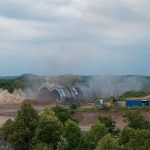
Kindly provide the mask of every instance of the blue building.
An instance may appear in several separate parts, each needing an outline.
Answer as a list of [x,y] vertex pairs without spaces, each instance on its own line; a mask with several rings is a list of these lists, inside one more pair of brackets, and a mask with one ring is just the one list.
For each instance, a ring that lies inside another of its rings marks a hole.
[[150,100],[148,99],[140,99],[136,98],[138,99],[127,99],[125,104],[127,108],[128,107],[132,107],[141,106],[141,107],[144,106],[150,106]]

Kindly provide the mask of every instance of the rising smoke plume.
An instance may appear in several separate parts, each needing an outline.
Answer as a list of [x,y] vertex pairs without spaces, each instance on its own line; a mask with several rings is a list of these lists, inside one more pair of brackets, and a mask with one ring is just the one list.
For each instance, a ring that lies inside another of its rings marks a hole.
[[99,98],[102,97],[109,97],[114,95],[117,96],[122,94],[128,91],[134,90],[137,91],[142,90],[143,86],[143,82],[139,80],[139,77],[133,76],[97,76],[90,78],[85,85],[79,84],[76,85],[79,86],[83,93],[86,98],[95,97]]
[[[34,77],[29,80],[30,86],[28,86],[23,90],[15,90],[12,94],[5,90],[0,89],[0,104],[12,104],[21,103],[23,100],[28,99],[36,99],[39,91],[42,87],[41,85],[49,84],[50,85],[54,83],[56,84],[57,83],[61,85],[63,84],[64,85],[75,79],[77,82],[72,86],[76,86],[79,87],[83,94],[85,100],[88,99],[92,99],[104,97],[109,97],[113,95],[117,96],[122,94],[128,91],[134,90],[137,91],[143,90],[145,85],[149,87],[150,83],[150,80],[142,76],[116,76],[109,75],[105,76],[92,76],[88,78],[85,82],[81,82],[81,80],[79,76],[73,78],[73,76],[53,77]],[[81,77],[84,78],[86,77]]]
[[[35,89],[40,87],[39,86],[41,84],[45,85],[43,83],[43,82],[48,85],[50,85],[54,83],[57,84],[71,86],[67,83],[69,83],[72,81],[77,81],[72,85],[79,87],[83,94],[85,99],[92,99],[104,97],[109,97],[114,95],[117,96],[122,94],[128,91],[134,90],[135,91],[139,91],[144,89],[145,85],[148,85],[150,81],[149,79],[147,80],[148,79],[144,76],[120,76],[106,75],[104,76],[91,76],[87,79],[83,75],[82,77],[78,76],[60,76],[50,77],[44,78],[44,79],[42,83],[40,79],[40,84],[35,84],[31,87],[35,87],[31,90],[29,89],[28,95],[32,96],[30,97],[36,96],[38,90]],[[85,81],[83,83],[82,81],[83,77]],[[34,86],[37,85],[39,85],[38,86]]]
[[0,89],[0,104],[18,104],[22,102],[25,98],[26,97],[24,92],[21,90],[16,90],[12,93],[10,93],[6,90],[4,90]]

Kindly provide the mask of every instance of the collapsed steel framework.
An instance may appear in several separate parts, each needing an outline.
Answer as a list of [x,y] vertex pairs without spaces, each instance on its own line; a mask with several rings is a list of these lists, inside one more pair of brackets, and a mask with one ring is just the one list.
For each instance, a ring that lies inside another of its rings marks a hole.
[[65,103],[63,102],[70,101],[81,100],[83,99],[83,95],[82,92],[79,87],[73,86],[65,86],[57,84],[43,84],[39,89],[38,96],[38,100],[48,101],[51,100],[56,100],[60,102],[61,103]]

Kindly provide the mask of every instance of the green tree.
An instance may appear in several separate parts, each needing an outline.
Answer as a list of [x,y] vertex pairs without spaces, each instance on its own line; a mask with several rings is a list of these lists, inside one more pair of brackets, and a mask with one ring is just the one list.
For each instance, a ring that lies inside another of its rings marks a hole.
[[52,110],[56,113],[55,114],[59,120],[63,123],[64,123],[69,119],[73,118],[72,117],[70,113],[69,109],[67,109],[61,106],[55,106],[55,108],[54,106]]
[[87,135],[88,136],[88,140],[90,149],[95,149],[96,146],[99,140],[103,137],[108,133],[108,131],[105,125],[103,124],[99,121],[98,121],[94,124],[93,124]]
[[32,138],[34,137],[36,126],[37,128],[38,119],[38,115],[36,111],[31,105],[30,103],[23,103],[20,110],[18,111],[17,116],[14,122],[13,128],[13,132],[11,136],[11,141],[12,145],[15,150],[30,150],[32,146]]
[[75,103],[71,105],[70,108],[70,113],[73,114],[75,113],[80,106],[80,103]]
[[115,123],[116,125],[115,121],[112,120],[111,116],[106,116],[102,117],[98,117],[99,121],[105,125],[109,133],[111,133],[113,135],[118,135],[119,133],[119,129],[117,129]]
[[133,128],[125,127],[121,132],[120,136],[119,137],[119,144],[123,145],[122,144],[124,145],[127,144],[134,135],[135,130]]
[[38,143],[34,149],[35,150],[53,150],[52,146],[49,145],[45,143],[39,143],[39,145]]
[[83,132],[81,138],[80,146],[78,150],[91,150],[90,146],[89,148],[89,143],[88,134],[85,132]]
[[7,141],[11,142],[10,139],[10,137],[13,133],[14,121],[12,119],[8,119],[2,127],[2,135],[5,141]]
[[62,136],[61,135],[60,141],[59,141],[57,146],[57,150],[67,150],[68,148],[68,143],[66,139],[67,138],[65,138]]
[[119,145],[117,139],[114,138],[110,135],[112,134],[108,134],[102,138],[98,143],[97,148],[96,146],[96,150],[121,150],[124,149],[120,146]]
[[21,76],[22,77],[19,77],[11,79],[0,79],[0,88],[6,90],[8,90],[8,92],[13,93],[15,89],[23,89],[25,84],[25,78]]
[[146,130],[136,130],[134,134],[134,135],[127,144],[126,143],[125,149],[132,150],[150,150],[150,131]]
[[36,134],[34,139],[35,143],[45,143],[49,145],[52,145],[54,148],[55,149],[57,145],[60,140],[61,134],[62,134],[63,126],[62,124],[55,115],[55,113],[51,110],[47,108],[45,109],[40,113],[39,118],[39,122],[36,130]]
[[52,120],[50,119],[55,118],[53,119],[58,120],[57,116],[56,118],[55,112],[51,110],[48,108],[44,108],[39,114],[41,120],[44,119]]
[[36,111],[31,105],[32,104],[27,103],[23,103],[20,110],[18,112],[15,121],[9,120],[4,124],[2,128],[3,132],[4,138],[9,141],[15,150],[29,150],[32,146],[32,141],[31,143],[33,136],[34,138],[35,129],[37,125],[38,121],[38,115]]
[[118,96],[121,98],[125,98],[138,97],[145,97],[149,95],[150,93],[145,91],[136,91],[132,90],[134,91],[128,91],[124,93],[125,94]]
[[67,146],[66,150],[77,150],[79,148],[82,134],[81,131],[81,130],[77,123],[71,120],[68,120],[65,124],[63,136],[66,140],[67,144]]
[[149,129],[150,131],[150,121],[149,121],[145,119],[144,118],[140,113],[140,111],[135,111],[133,112],[128,112],[123,116],[127,119],[128,123],[128,126],[135,129]]

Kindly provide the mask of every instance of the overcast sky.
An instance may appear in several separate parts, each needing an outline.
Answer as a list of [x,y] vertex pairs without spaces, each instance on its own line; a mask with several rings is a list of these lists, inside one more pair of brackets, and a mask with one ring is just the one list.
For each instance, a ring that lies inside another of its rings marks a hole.
[[31,73],[43,75],[58,74],[83,74],[87,75],[110,74],[129,74],[150,75],[150,0],[0,0],[0,76],[5,75],[17,75],[27,73]]

